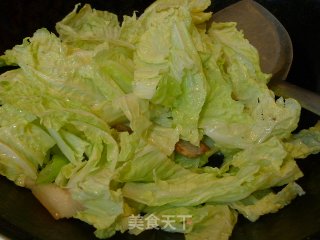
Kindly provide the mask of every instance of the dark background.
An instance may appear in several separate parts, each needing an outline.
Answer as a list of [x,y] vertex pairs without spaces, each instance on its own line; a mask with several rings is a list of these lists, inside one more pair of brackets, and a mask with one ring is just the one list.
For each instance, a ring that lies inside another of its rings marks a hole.
[[[306,176],[299,181],[307,194],[294,200],[291,204],[277,213],[264,216],[255,223],[251,223],[240,217],[231,240],[313,240],[320,239],[320,158],[319,154],[298,162]],[[45,27],[54,32],[55,22],[60,20],[73,9],[77,2],[90,3],[95,9],[107,10],[118,14],[120,21],[123,14],[131,15],[133,10],[137,10],[139,15],[153,0],[105,0],[85,1],[63,0],[0,0],[0,54],[17,44],[21,43],[23,38],[30,36],[39,28]],[[63,220],[55,221],[37,201],[27,189],[18,188],[4,178],[0,176],[0,232],[13,239],[74,240],[94,239],[93,229],[86,224],[75,220]],[[287,80],[310,90],[320,93],[320,26],[320,0],[259,0],[259,2],[273,13],[287,29],[292,39],[294,51],[294,60]],[[137,237],[126,234],[122,235],[118,234],[111,239],[132,240],[172,240],[185,239],[179,234],[170,234],[159,231],[148,231]],[[319,117],[303,109],[299,129],[309,127],[315,124]],[[210,10],[216,11],[227,5],[237,1],[231,0],[216,0]]]

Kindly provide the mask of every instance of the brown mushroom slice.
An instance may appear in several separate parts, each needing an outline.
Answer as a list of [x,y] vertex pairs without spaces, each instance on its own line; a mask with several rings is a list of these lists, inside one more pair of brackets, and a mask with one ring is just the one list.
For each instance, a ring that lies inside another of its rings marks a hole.
[[111,127],[115,129],[119,132],[128,132],[130,134],[132,133],[132,129],[127,125],[123,123],[119,123],[114,125]]
[[187,141],[183,140],[179,140],[176,144],[175,147],[175,151],[180,154],[189,158],[194,158],[198,157],[202,155],[210,149],[207,145],[202,142],[201,141],[199,146],[196,146]]

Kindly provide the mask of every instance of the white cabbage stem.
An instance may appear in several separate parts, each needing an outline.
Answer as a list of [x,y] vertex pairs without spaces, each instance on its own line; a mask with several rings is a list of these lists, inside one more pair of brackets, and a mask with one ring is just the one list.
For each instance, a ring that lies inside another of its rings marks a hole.
[[81,204],[72,199],[71,193],[66,189],[61,188],[55,184],[42,184],[38,185],[34,185],[30,188],[33,194],[40,202],[50,213],[55,219],[66,218],[70,218],[74,216],[78,211],[82,210]]

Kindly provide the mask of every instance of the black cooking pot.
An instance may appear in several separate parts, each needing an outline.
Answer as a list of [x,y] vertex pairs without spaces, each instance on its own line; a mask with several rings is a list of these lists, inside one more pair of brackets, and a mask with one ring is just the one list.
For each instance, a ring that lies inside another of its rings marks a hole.
[[[307,193],[303,196],[297,198],[288,206],[276,213],[264,216],[254,223],[240,217],[231,238],[233,240],[315,240],[320,238],[320,158],[319,154],[297,162],[306,175],[298,182]],[[29,190],[17,187],[3,177],[0,177],[0,233],[13,239],[74,240],[80,240],[95,239],[92,227],[75,219],[55,221],[33,196]],[[32,35],[37,28],[45,27],[54,32],[54,25],[73,9],[74,5],[79,2],[87,2],[97,9],[112,11],[120,16],[124,14],[131,15],[133,10],[140,12],[153,1],[149,0],[97,0],[93,1],[59,0],[0,0],[0,54],[17,44],[20,44],[23,38]],[[267,8],[281,21],[288,31],[293,41],[294,57],[292,68],[287,80],[308,89],[320,93],[320,26],[320,0],[259,0],[258,2]],[[145,232],[138,236],[131,236],[127,234],[118,234],[111,239],[167,240],[185,239],[182,234],[172,234],[154,230]],[[299,129],[307,128],[315,124],[319,117],[303,109]],[[216,0],[211,8],[216,11],[235,1],[231,0]],[[1,71],[7,70],[2,68]]]

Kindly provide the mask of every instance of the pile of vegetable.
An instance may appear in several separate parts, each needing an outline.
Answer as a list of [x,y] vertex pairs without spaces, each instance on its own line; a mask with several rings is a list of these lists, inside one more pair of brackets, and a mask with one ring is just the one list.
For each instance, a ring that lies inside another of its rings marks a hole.
[[[168,215],[175,216],[174,227],[158,222],[161,230],[185,233],[186,240],[211,239],[229,239],[239,213],[253,222],[266,213],[276,212],[305,191],[294,181],[303,176],[295,160],[320,151],[320,124],[296,134],[291,133],[297,128],[301,107],[295,99],[276,98],[267,85],[271,75],[261,72],[258,52],[236,28],[236,23],[218,23],[206,24],[212,14],[204,11],[211,5],[210,0],[158,0],[148,7],[142,15],[124,16],[121,24],[112,12],[94,10],[88,5],[76,6],[74,10],[55,26],[58,36],[43,28],[0,57],[0,66],[11,65],[19,67],[0,75],[0,173],[20,186],[29,188],[55,218],[74,217],[96,227],[95,235],[100,238],[108,238],[118,231],[138,234],[145,229],[129,227],[129,217],[139,216],[143,219]],[[186,222],[177,216],[191,216],[193,221]]]

